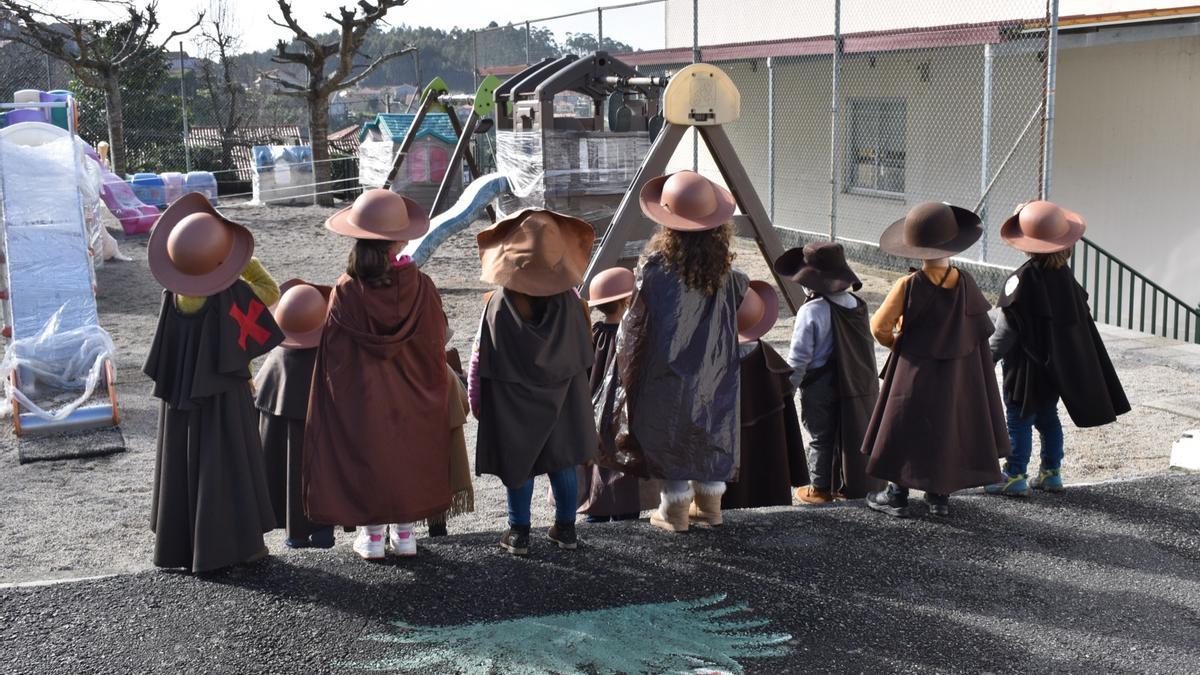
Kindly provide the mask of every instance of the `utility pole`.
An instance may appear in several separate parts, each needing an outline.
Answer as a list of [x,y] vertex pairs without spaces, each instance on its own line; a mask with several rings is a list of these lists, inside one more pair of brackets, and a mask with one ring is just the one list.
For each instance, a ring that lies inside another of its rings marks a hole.
[[185,82],[185,59],[184,46],[182,40],[179,43],[180,83],[181,107],[183,131],[183,143],[185,159],[185,171],[191,172],[190,157],[190,149],[188,143],[189,131]]

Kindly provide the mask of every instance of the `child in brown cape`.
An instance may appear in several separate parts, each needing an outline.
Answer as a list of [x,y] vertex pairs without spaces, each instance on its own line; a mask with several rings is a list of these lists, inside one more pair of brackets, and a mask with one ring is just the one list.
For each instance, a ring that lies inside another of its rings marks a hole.
[[291,279],[281,286],[283,296],[270,311],[285,335],[283,342],[268,354],[255,376],[255,402],[259,412],[259,426],[276,525],[286,529],[285,544],[290,548],[331,548],[334,544],[334,526],[312,523],[305,514],[301,487],[304,431],[316,354],[326,316],[331,287],[312,285],[298,279]]
[[153,395],[161,400],[151,524],[155,537],[154,565],[206,572],[267,556],[262,534],[275,528],[250,385],[250,360],[274,348],[284,338],[266,307],[279,300],[278,286],[252,255],[255,241],[248,230],[219,214],[202,195],[192,193],[177,200],[161,215],[150,236],[147,255],[150,271],[165,290],[154,341],[143,370],[154,383]]
[[843,246],[830,242],[815,242],[786,252],[775,263],[775,271],[801,285],[810,295],[796,313],[788,360],[793,370],[792,381],[800,392],[802,422],[810,434],[809,461],[811,484],[796,491],[797,500],[806,504],[823,504],[839,499],[856,499],[882,487],[882,482],[866,475],[867,457],[862,454],[862,440],[878,397],[878,372],[866,303],[850,291],[860,289],[862,284],[846,261]]
[[740,350],[741,414],[740,439],[742,451],[736,480],[728,482],[721,504],[723,510],[792,505],[792,489],[808,483],[808,472],[804,455],[804,447],[795,405],[790,365],[762,338],[778,320],[779,300],[774,288],[768,282],[752,281],[738,311]]
[[[1007,244],[1029,255],[1030,259],[1008,278],[998,304],[1002,309],[996,332],[991,339],[992,354],[1003,366],[1003,393],[1013,454],[1005,463],[1003,481],[987,487],[987,493],[1009,496],[1029,496],[1033,489],[1059,493],[1064,489],[1061,474],[1064,439],[1057,408],[1060,398],[1077,427],[1092,427],[1110,424],[1131,408],[1089,311],[1086,291],[1079,285],[1068,265],[1073,247],[1087,227],[1083,217],[1044,200],[1022,205],[1001,227],[1000,235]],[[1041,462],[1038,474],[1030,480],[1027,475],[1034,426],[1040,432]]]
[[428,232],[427,214],[414,202],[388,190],[365,191],[353,204],[325,221],[328,230],[356,239],[346,270],[333,290],[316,360],[304,445],[303,486],[306,511],[313,521],[360,527],[352,549],[365,560],[383,559],[388,545],[398,556],[416,556],[414,524],[451,508],[450,455],[451,426],[448,420],[448,372],[444,352],[446,323],[441,301],[434,283],[407,257],[396,258],[407,242]]
[[594,361],[587,316],[574,288],[581,283],[595,234],[585,221],[541,209],[524,209],[477,234],[482,269],[481,280],[500,287],[487,297],[469,368],[469,394],[472,411],[479,420],[475,472],[499,476],[507,489],[509,529],[502,535],[500,545],[514,555],[527,555],[530,547],[531,507],[535,475],[548,474],[555,500],[555,522],[547,535],[561,549],[572,550],[578,546],[575,523],[578,500],[576,467],[592,459],[598,446],[588,385],[588,371]]
[[882,233],[879,248],[892,255],[923,260],[923,268],[899,280],[871,320],[872,331],[879,343],[892,350],[885,369],[880,395],[862,447],[869,454],[868,473],[890,482],[886,490],[867,494],[868,507],[898,517],[909,517],[908,489],[922,489],[931,515],[947,516],[950,493],[999,481],[997,458],[1011,454],[988,339],[994,328],[988,314],[990,305],[969,274],[949,264],[949,257],[966,250],[983,235],[979,217],[966,209],[933,202],[918,205]]

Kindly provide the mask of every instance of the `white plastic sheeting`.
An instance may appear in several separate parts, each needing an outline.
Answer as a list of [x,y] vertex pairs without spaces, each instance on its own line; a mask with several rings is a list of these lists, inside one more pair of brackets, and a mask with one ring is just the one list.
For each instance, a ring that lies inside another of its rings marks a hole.
[[395,144],[390,141],[365,141],[360,144],[358,152],[359,162],[359,181],[362,186],[369,188],[381,188],[386,181],[387,176],[391,169]]
[[255,146],[252,150],[254,161],[254,172],[252,182],[252,204],[310,205],[314,203],[315,193],[326,186],[316,186],[311,148],[307,146]]
[[[99,200],[99,175],[88,172],[83,157],[83,143],[67,132],[49,125],[32,123],[15,125],[0,131],[0,202],[7,267],[7,322],[13,333],[0,367],[9,401],[15,399],[29,412],[48,420],[62,420],[88,399],[100,382],[106,360],[113,360],[116,351],[110,336],[100,327],[95,300],[93,260],[101,254],[100,214],[94,209]],[[32,397],[54,399],[56,406],[39,406]],[[22,389],[13,388],[10,375],[16,371]],[[79,395],[63,403],[62,392]]]

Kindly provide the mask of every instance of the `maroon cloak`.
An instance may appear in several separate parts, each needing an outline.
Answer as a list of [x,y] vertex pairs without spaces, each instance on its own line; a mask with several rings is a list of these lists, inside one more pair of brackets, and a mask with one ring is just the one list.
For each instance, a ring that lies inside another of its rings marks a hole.
[[445,322],[441,301],[433,282],[413,264],[391,270],[392,285],[374,289],[343,274],[334,289],[314,371],[304,443],[303,490],[307,514],[312,521],[351,526],[414,522],[445,511],[451,504],[447,377],[444,350]]

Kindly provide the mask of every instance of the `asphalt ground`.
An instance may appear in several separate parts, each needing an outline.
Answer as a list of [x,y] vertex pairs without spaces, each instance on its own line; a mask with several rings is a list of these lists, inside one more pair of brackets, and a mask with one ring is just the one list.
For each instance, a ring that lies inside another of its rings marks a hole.
[[[952,498],[950,518],[897,520],[868,511],[860,502],[824,507],[730,512],[722,529],[670,536],[643,522],[579,526],[584,545],[574,553],[553,549],[536,528],[532,556],[516,559],[498,548],[496,531],[423,540],[419,557],[371,564],[359,560],[344,543],[331,551],[290,551],[251,565],[203,577],[161,570],[46,586],[0,588],[0,673],[347,673],[369,666],[396,672],[522,673],[693,670],[700,672],[972,672],[1200,673],[1200,475],[1173,475],[1086,487],[1024,500],[972,495]],[[69,547],[77,533],[63,531],[43,545]]]

